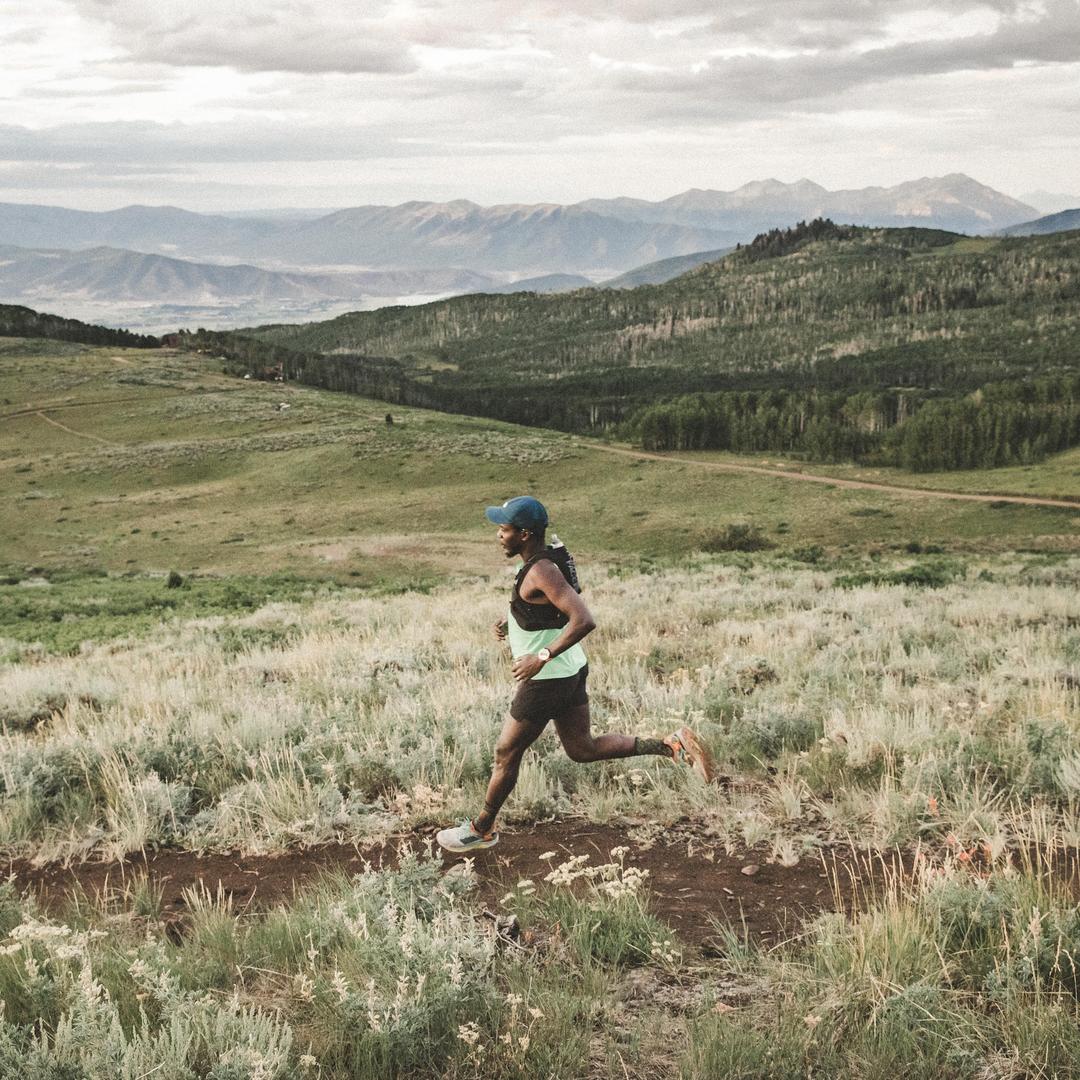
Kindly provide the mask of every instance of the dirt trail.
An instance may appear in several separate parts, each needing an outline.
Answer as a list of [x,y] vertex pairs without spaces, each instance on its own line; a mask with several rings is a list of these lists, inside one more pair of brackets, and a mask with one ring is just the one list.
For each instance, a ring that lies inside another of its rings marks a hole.
[[[593,865],[609,862],[612,847],[627,845],[626,864],[646,868],[654,912],[672,927],[684,943],[709,950],[718,923],[729,924],[758,940],[773,941],[795,930],[805,918],[821,911],[849,910],[880,886],[890,868],[900,867],[897,857],[869,858],[845,847],[820,858],[805,858],[792,868],[762,863],[752,876],[742,871],[757,858],[728,856],[690,824],[675,827],[665,843],[642,846],[634,827],[594,825],[567,820],[504,831],[499,846],[475,856],[479,904],[497,912],[501,896],[523,879],[533,879],[542,889],[544,874],[570,855],[588,854]],[[57,908],[73,893],[99,894],[117,891],[143,875],[162,888],[164,919],[182,928],[186,912],[184,888],[201,883],[215,894],[219,887],[241,908],[266,908],[288,902],[294,893],[329,871],[361,872],[366,862],[376,867],[395,865],[401,843],[407,840],[415,846],[433,842],[434,828],[359,851],[350,845],[330,845],[273,856],[203,855],[169,849],[136,855],[119,862],[94,862],[36,867],[24,860],[10,861],[7,871],[19,889],[35,893],[47,907]],[[448,868],[460,859],[443,855]],[[540,857],[553,850],[558,856],[552,861]]]
[[120,444],[100,436],[75,430],[47,416],[44,412],[39,410],[35,414],[47,423],[70,434],[83,438],[90,439],[109,446],[120,446]]
[[908,487],[868,481],[851,480],[734,463],[712,462],[610,446],[597,443],[577,441],[577,445],[585,449],[600,451],[631,458],[698,467],[710,470],[755,474],[794,481],[824,484],[842,488],[870,490],[918,498],[940,498],[987,503],[991,502],[1066,508],[1080,511],[1080,496],[1074,500],[1018,495],[966,493],[937,489]]

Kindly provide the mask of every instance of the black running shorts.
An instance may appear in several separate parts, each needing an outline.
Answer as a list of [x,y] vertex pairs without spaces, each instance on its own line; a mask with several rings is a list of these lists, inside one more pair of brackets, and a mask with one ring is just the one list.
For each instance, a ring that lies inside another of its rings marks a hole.
[[588,704],[586,684],[588,669],[587,664],[575,674],[566,678],[525,681],[519,685],[510,707],[510,715],[519,722],[541,724],[565,714],[570,708]]

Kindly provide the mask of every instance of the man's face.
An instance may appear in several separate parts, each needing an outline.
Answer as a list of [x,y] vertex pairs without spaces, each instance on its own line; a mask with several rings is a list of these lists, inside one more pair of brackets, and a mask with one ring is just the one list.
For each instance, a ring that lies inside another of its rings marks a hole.
[[527,532],[511,525],[499,525],[497,537],[504,554],[508,559],[520,553],[527,539]]

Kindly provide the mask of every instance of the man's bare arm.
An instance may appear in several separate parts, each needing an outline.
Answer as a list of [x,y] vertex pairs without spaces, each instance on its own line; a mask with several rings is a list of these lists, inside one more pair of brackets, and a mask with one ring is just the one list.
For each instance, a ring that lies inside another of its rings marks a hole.
[[551,656],[557,656],[588,635],[597,625],[583,599],[566,580],[562,573],[554,563],[545,560],[533,566],[525,584],[527,594],[541,593],[545,599],[568,617],[569,621],[562,634],[548,646]]

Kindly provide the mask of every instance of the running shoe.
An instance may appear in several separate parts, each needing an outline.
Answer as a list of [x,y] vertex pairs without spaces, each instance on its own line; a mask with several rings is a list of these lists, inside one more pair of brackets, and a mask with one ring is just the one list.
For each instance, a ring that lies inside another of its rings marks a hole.
[[498,841],[499,837],[497,832],[482,834],[476,831],[470,821],[466,819],[460,825],[442,830],[437,834],[436,838],[439,845],[450,852],[463,853],[493,847]]
[[689,765],[706,782],[710,782],[715,774],[715,766],[711,755],[698,736],[688,727],[684,726],[662,740],[672,749],[673,760]]

